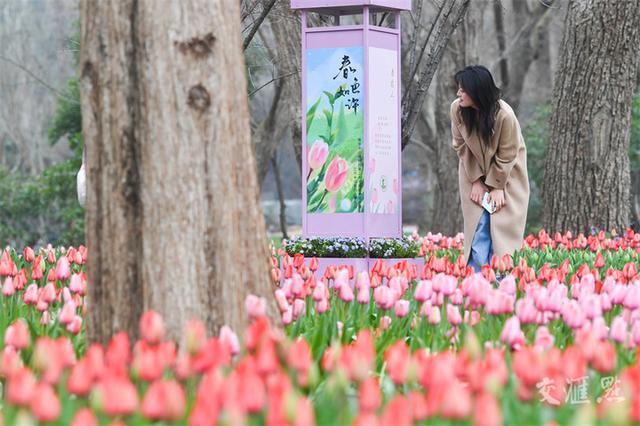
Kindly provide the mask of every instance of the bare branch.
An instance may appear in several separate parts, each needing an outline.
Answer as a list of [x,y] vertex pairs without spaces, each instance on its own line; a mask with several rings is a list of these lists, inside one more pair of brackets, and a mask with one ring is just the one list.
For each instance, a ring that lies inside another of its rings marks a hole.
[[271,80],[265,83],[253,91],[249,93],[249,97],[253,96],[256,93],[265,87],[272,83],[277,81],[291,76],[298,73],[296,71],[281,76],[272,78]]
[[246,50],[250,43],[253,38],[276,2],[276,0],[267,0],[268,2],[263,8],[262,12],[258,18],[254,23],[249,33],[246,37],[243,44],[243,50]]
[[11,59],[4,56],[0,56],[0,60],[2,60],[11,64],[18,68],[42,85],[53,92],[58,96],[63,98],[69,102],[78,106],[79,102],[78,101],[65,95],[64,93],[58,90],[43,80],[31,71],[21,64]]

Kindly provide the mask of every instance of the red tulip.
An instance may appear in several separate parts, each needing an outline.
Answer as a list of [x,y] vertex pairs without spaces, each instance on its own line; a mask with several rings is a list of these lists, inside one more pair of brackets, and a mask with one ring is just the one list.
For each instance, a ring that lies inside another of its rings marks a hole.
[[95,415],[90,408],[85,407],[79,410],[75,415],[72,421],[70,426],[98,426],[98,421]]
[[149,310],[142,315],[139,326],[140,334],[142,339],[151,344],[157,344],[164,340],[165,329],[162,317],[156,312],[152,310]]
[[404,384],[406,380],[410,356],[409,349],[403,340],[399,340],[388,348],[385,352],[384,357],[387,364],[388,372],[390,378],[396,385]]
[[25,349],[30,345],[31,335],[25,320],[21,319],[17,319],[16,321],[9,326],[6,330],[4,340],[6,346],[11,346],[17,350]]
[[61,408],[60,402],[52,386],[45,383],[41,383],[36,386],[30,402],[31,411],[39,422],[50,422],[55,420],[60,416]]
[[181,385],[177,382],[173,380],[163,380],[153,382],[147,391],[142,403],[142,413],[147,419],[167,421],[171,422],[180,420],[184,416],[186,407],[186,395]]
[[139,402],[138,395],[136,388],[127,377],[105,376],[101,382],[94,388],[95,397],[92,398],[100,409],[106,414],[110,416],[123,416],[131,414],[137,410]]
[[382,395],[378,381],[374,378],[369,378],[360,384],[359,399],[359,407],[361,413],[375,412],[380,407]]
[[483,392],[476,399],[474,405],[474,410],[473,415],[474,425],[481,426],[499,426],[503,424],[503,420],[500,406],[496,398],[489,393]]
[[9,377],[6,386],[6,391],[5,398],[10,404],[17,405],[21,405],[25,406],[29,404],[33,398],[36,387],[36,380],[32,372],[26,368],[20,368]]
[[23,256],[26,262],[31,263],[35,259],[35,255],[33,250],[32,248],[27,246],[27,247],[24,248],[23,252]]
[[413,425],[413,419],[410,402],[404,395],[396,395],[389,402],[385,408],[380,423],[381,426],[409,426]]

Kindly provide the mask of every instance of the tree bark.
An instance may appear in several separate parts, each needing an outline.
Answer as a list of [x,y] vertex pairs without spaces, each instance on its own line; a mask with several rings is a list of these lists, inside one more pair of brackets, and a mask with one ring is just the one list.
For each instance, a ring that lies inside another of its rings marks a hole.
[[292,141],[299,171],[302,166],[302,145],[301,112],[301,22],[298,14],[291,9],[289,0],[278,0],[270,17],[271,25],[276,43],[278,56],[277,65],[280,75],[291,75],[284,79],[284,90],[283,97],[288,106],[288,116],[287,121],[290,127]]
[[628,151],[631,105],[640,55],[640,2],[611,2],[603,0],[573,1],[569,3],[558,68],[556,73],[550,122],[550,140],[545,161],[544,204],[543,222],[547,231],[588,231],[591,226],[603,229],[624,229],[629,223],[629,190],[630,184]]
[[276,152],[272,158],[271,163],[274,174],[278,196],[279,204],[279,221],[283,239],[288,239],[286,216],[286,204],[282,184],[281,175]]
[[123,0],[116,2],[85,0],[81,2],[81,99],[87,158],[87,243],[90,255],[87,267],[89,283],[87,328],[90,341],[106,342],[115,331],[126,331],[135,339],[139,315],[150,308],[163,314],[170,338],[179,339],[184,321],[195,318],[205,321],[211,332],[226,323],[240,333],[245,323],[244,298],[249,293],[270,297],[268,253],[251,141],[238,3],[219,0],[184,0],[180,2],[161,2],[149,0]]

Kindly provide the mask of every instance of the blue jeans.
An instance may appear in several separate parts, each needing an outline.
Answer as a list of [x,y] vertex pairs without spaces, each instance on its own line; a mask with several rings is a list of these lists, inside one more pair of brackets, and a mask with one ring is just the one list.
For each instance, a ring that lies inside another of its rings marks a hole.
[[482,266],[490,263],[493,254],[490,227],[490,215],[485,209],[478,223],[472,243],[469,261],[469,265],[477,272],[481,271]]

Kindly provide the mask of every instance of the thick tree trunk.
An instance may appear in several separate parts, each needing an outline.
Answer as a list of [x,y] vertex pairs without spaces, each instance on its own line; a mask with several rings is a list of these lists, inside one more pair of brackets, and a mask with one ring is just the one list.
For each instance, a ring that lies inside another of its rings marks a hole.
[[140,313],[153,308],[164,316],[171,338],[178,338],[185,321],[194,317],[205,321],[211,332],[226,323],[240,332],[246,317],[243,304],[246,293],[270,295],[268,254],[251,142],[238,3],[219,0],[185,0],[178,2],[161,2],[150,0],[123,0],[115,2],[83,0],[81,4],[81,98],[87,158],[87,243],[90,254],[88,265],[89,292],[88,333],[90,340],[104,342],[116,331],[125,330],[135,337]]
[[553,110],[550,120],[550,140],[545,161],[544,204],[543,222],[547,231],[587,231],[592,226],[602,229],[624,229],[629,223],[629,190],[630,184],[628,151],[631,105],[640,55],[640,2],[611,2],[604,0],[573,1],[569,4],[553,95]]

